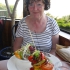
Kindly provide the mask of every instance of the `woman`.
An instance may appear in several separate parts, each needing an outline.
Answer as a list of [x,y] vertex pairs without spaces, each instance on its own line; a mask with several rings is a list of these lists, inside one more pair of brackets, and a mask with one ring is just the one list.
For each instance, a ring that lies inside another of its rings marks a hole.
[[48,16],[45,14],[44,13],[45,8],[47,11],[50,7],[50,1],[48,0],[25,0],[25,2],[28,12],[29,10],[30,15],[29,15],[25,17],[19,22],[18,27],[16,33],[16,38],[14,43],[13,50],[15,51],[20,48],[21,48],[22,45],[26,45],[28,43],[33,43],[36,47],[38,49],[42,51],[49,52],[50,52],[52,47],[53,48],[55,49],[57,42],[58,44],[59,38],[59,34],[60,30],[58,26],[56,21],[52,18]]

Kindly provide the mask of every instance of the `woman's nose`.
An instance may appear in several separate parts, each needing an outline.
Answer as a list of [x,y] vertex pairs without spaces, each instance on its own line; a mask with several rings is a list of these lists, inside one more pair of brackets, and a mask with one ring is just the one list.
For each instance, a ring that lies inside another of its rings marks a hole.
[[34,5],[33,9],[36,11],[38,9],[37,6],[38,5]]

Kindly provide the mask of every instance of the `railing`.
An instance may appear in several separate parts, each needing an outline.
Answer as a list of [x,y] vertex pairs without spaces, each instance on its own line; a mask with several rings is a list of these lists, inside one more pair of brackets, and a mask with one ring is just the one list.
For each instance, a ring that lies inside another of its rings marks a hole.
[[0,17],[6,16],[7,17],[8,17],[8,13],[7,10],[0,10]]

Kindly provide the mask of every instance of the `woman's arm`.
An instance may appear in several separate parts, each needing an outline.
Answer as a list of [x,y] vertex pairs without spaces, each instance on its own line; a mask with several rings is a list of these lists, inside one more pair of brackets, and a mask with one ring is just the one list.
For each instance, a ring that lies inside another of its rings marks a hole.
[[21,45],[23,41],[23,38],[21,37],[16,37],[13,45],[13,51],[15,51],[21,48]]
[[60,43],[59,42],[59,34],[52,36],[52,49],[56,49],[56,44]]

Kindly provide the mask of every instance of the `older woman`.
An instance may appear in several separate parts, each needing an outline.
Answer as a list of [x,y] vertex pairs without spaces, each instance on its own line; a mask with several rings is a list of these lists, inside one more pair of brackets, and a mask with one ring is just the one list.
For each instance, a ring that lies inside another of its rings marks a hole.
[[21,20],[20,21],[18,25],[18,27],[16,33],[16,37],[14,42],[13,49],[15,51],[20,48],[21,48],[22,45],[26,45],[28,43],[33,43],[36,47],[38,49],[42,51],[49,52],[50,52],[52,47],[53,48],[55,49],[57,42],[58,44],[59,38],[59,34],[60,30],[58,26],[56,21],[52,18],[46,15],[44,12],[45,8],[47,11],[50,7],[50,1],[48,0],[25,0],[26,7],[30,14],[31,15],[29,15],[25,17]]

